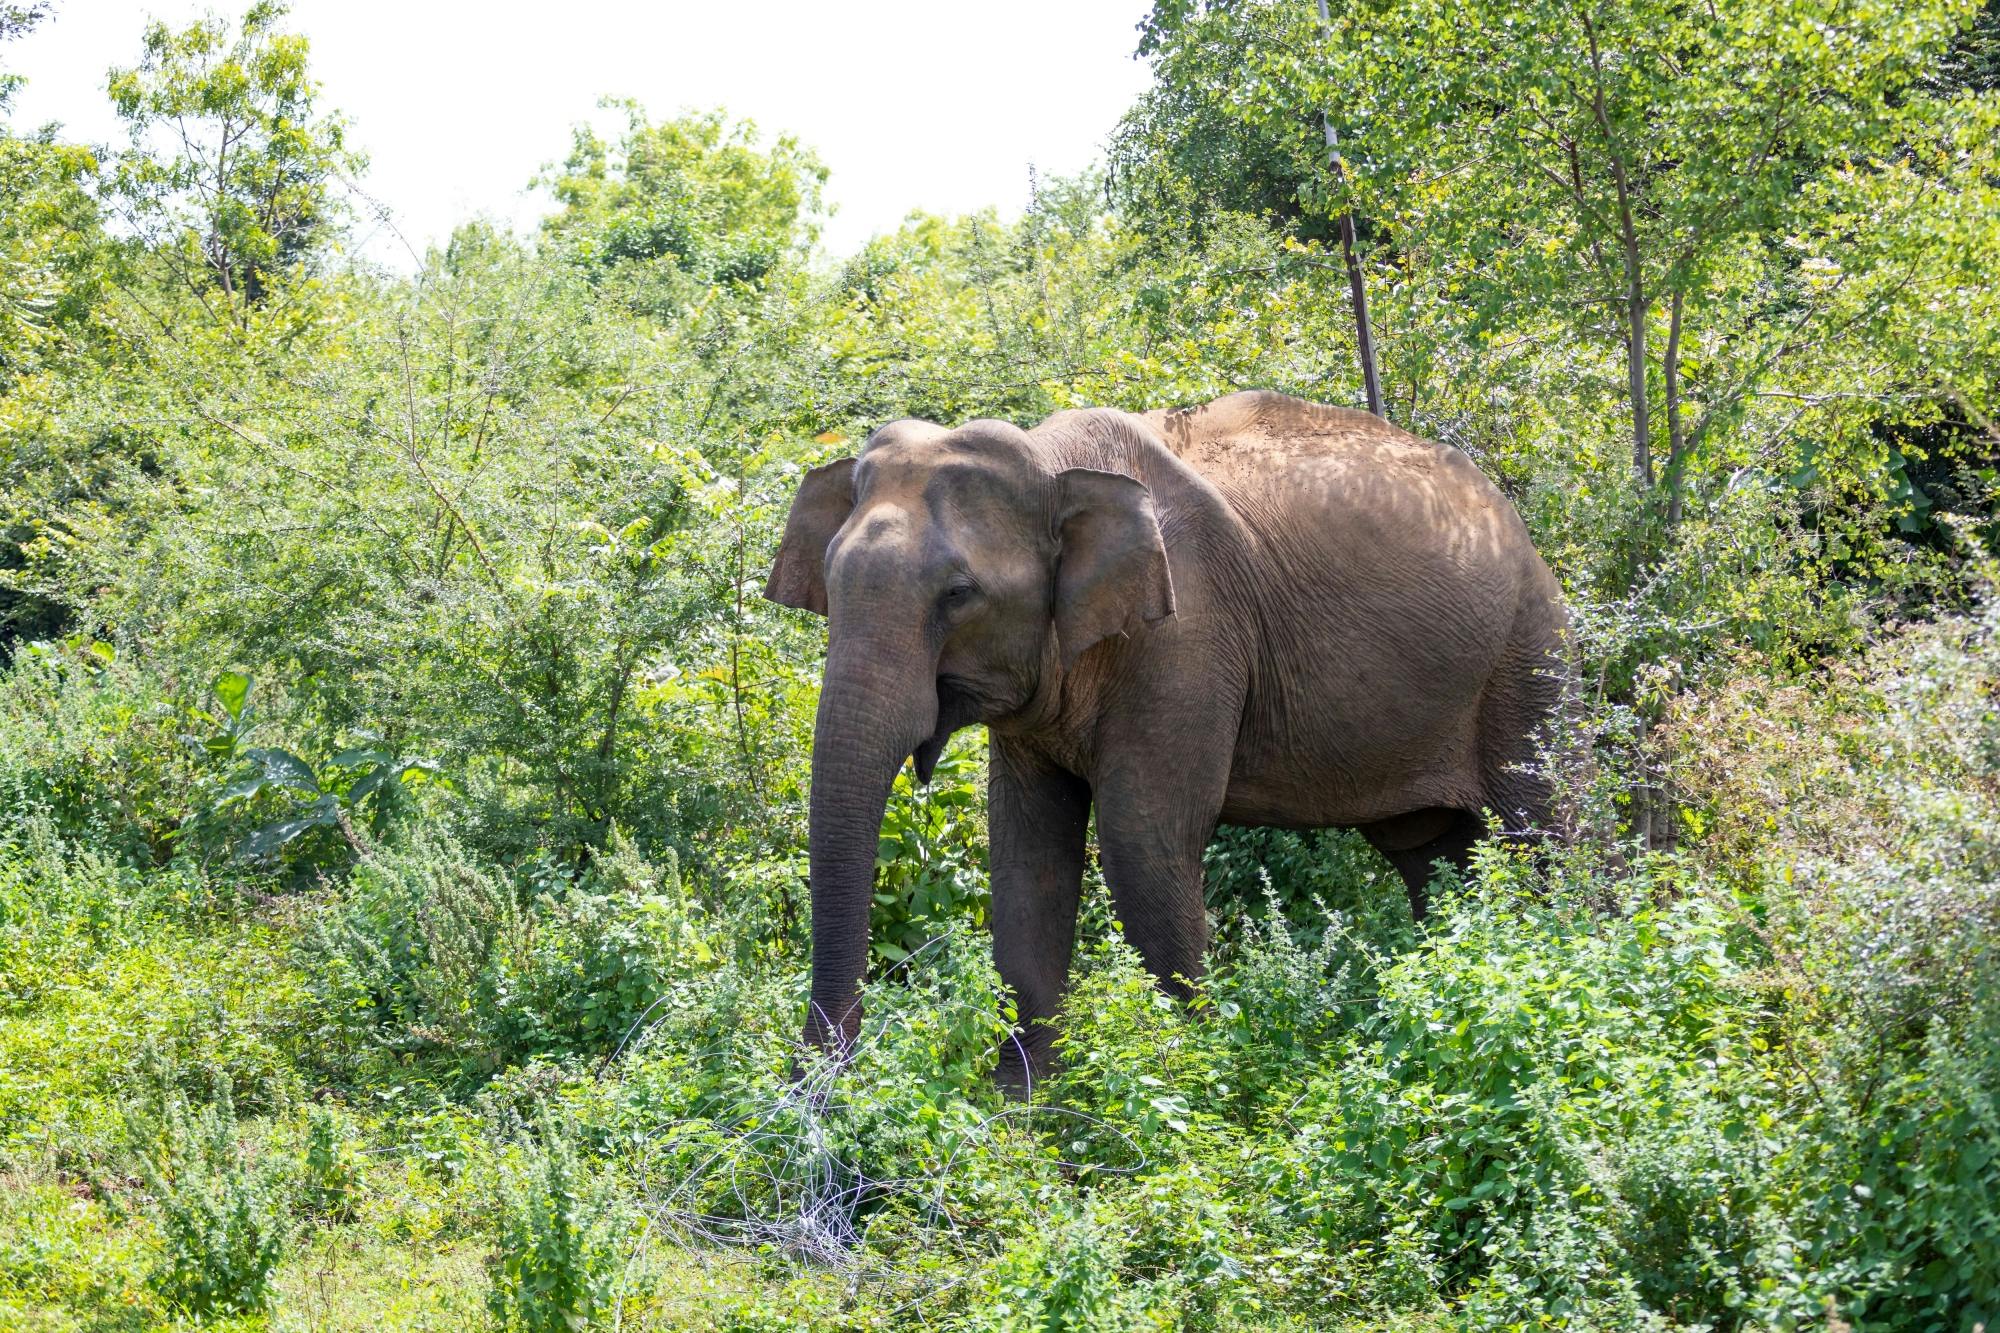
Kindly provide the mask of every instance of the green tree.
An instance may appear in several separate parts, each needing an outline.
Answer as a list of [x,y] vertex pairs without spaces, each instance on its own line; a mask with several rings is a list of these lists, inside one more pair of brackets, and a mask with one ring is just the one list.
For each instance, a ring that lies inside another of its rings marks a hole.
[[[49,12],[48,0],[35,0],[27,5],[11,3],[0,5],[0,43],[14,40],[32,30]],[[23,76],[10,72],[0,72],[0,112],[7,111],[13,95],[23,81]]]
[[800,253],[814,240],[826,168],[793,138],[780,136],[769,148],[760,148],[756,127],[713,110],[652,124],[637,102],[612,100],[603,105],[626,114],[626,129],[614,145],[587,124],[578,126],[563,167],[540,181],[562,207],[544,220],[543,231],[564,253],[641,310],[671,316],[713,285],[758,287],[786,258]]
[[[97,167],[96,156],[84,147],[61,142],[53,126],[22,135],[0,118],[0,388],[31,365],[36,353],[64,328],[76,326],[88,310],[93,288],[92,277],[101,237],[96,207],[88,188]],[[48,12],[45,4],[0,6],[0,44],[24,35]],[[4,117],[23,76],[0,72],[0,117]]]
[[[1176,0],[1156,7],[1149,32],[1166,70],[1178,69],[1176,50],[1234,50],[1232,113],[1265,140],[1292,141],[1314,108],[1332,107],[1353,172],[1348,180],[1325,176],[1329,198],[1389,224],[1401,273],[1438,293],[1461,341],[1563,333],[1615,352],[1622,365],[1632,475],[1643,492],[1661,491],[1668,523],[1678,520],[1688,452],[1782,363],[1825,332],[1829,304],[1782,238],[1812,229],[1827,197],[1805,187],[1852,164],[1887,159],[1945,114],[1919,87],[1974,10],[1967,0],[1879,8],[1836,0],[1787,0],[1709,9],[1656,0],[1496,6],[1473,0],[1343,6],[1322,39],[1309,8],[1298,4],[1200,6]],[[1211,55],[1195,65],[1207,77],[1230,63]],[[1666,417],[1666,465],[1658,463],[1658,416]]]
[[1321,130],[1306,107],[1284,116],[1245,116],[1239,80],[1245,52],[1265,42],[1293,40],[1297,16],[1276,5],[1216,7],[1214,15],[1198,18],[1190,4],[1159,3],[1142,26],[1138,53],[1151,61],[1155,80],[1123,117],[1109,144],[1110,188],[1123,214],[1146,226],[1203,244],[1227,216],[1245,214],[1263,219],[1301,239],[1327,245],[1337,239],[1332,213],[1323,207],[1325,152]]
[[[1368,300],[1363,241],[1381,239],[1329,186],[1346,172],[1334,110],[1292,107],[1287,114],[1245,116],[1240,78],[1243,48],[1292,40],[1296,16],[1278,5],[1232,9],[1223,23],[1196,23],[1187,4],[1159,4],[1141,28],[1140,55],[1153,57],[1156,82],[1123,119],[1111,145],[1112,181],[1125,211],[1147,228],[1206,244],[1224,217],[1246,214],[1266,219],[1289,235],[1322,247],[1338,241],[1347,284],[1364,404],[1379,416],[1386,412]],[[1324,26],[1324,0],[1314,8]]]
[[[0,421],[33,420],[49,385],[31,378],[38,372],[72,368],[78,337],[90,326],[105,275],[106,242],[92,190],[99,162],[91,149],[62,141],[57,126],[21,133],[4,117],[23,76],[0,71]],[[0,653],[19,636],[38,637],[53,633],[64,619],[60,608],[0,585]],[[41,4],[0,6],[0,45],[26,34],[49,11]],[[0,522],[0,580],[22,563],[17,541],[24,533],[11,522]],[[11,474],[15,460],[7,438],[13,431],[0,431],[0,478]]]
[[342,118],[314,113],[319,87],[309,74],[307,38],[280,30],[287,11],[279,0],[259,0],[248,9],[234,38],[221,18],[208,16],[177,32],[158,20],[146,28],[139,64],[111,73],[108,90],[130,133],[131,147],[117,162],[109,190],[169,283],[221,321],[244,319],[247,308],[264,300],[276,276],[310,264],[338,229],[341,211],[331,186],[361,169],[364,159],[348,148]]
[[1930,81],[1932,88],[1946,91],[1962,89],[1984,92],[2000,91],[2000,0],[1987,0],[1975,19],[1952,43]]
[[1711,341],[1752,339],[1759,344],[1735,379],[1704,377],[1705,407],[1725,410],[1788,350],[1819,309],[1780,253],[1773,272],[1768,241],[1810,223],[1802,181],[1846,163],[1889,155],[1934,109],[1908,94],[1969,13],[1964,2],[1880,8],[1832,0],[1789,0],[1711,10],[1651,1],[1498,9],[1448,0],[1381,11],[1349,9],[1309,87],[1348,90],[1375,180],[1389,183],[1398,222],[1446,250],[1465,293],[1496,326],[1553,315],[1586,336],[1616,341],[1625,361],[1633,472],[1647,490],[1657,483],[1654,403],[1665,407],[1669,521],[1678,517],[1686,448],[1708,419],[1686,424],[1683,354],[1691,323]]
[[49,129],[20,137],[0,128],[0,385],[29,369],[54,337],[81,324],[89,313],[100,273],[102,237],[96,205],[88,189],[97,165],[95,155],[86,147],[63,143]]

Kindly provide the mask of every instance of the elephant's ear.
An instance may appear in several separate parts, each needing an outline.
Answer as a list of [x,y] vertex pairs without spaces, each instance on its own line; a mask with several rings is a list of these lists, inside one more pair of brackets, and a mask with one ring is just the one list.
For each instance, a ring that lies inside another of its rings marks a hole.
[[826,551],[832,539],[852,511],[854,503],[852,477],[856,459],[846,458],[810,470],[800,484],[765,591],[766,598],[784,605],[827,615],[828,603],[824,568]]
[[1131,477],[1077,467],[1059,474],[1055,526],[1059,544],[1054,616],[1064,668],[1068,670],[1089,647],[1140,622],[1152,623],[1174,613],[1175,603],[1163,540],[1148,488]]

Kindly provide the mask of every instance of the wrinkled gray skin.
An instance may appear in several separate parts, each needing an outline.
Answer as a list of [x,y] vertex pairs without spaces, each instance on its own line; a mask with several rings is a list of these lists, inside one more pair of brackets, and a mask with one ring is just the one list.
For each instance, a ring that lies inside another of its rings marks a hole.
[[1129,941],[1169,992],[1200,975],[1207,938],[1201,855],[1217,824],[1358,828],[1402,873],[1419,917],[1434,861],[1464,863],[1490,809],[1513,831],[1540,826],[1550,797],[1543,779],[1520,770],[1562,694],[1564,619],[1556,584],[1511,505],[1460,451],[1411,436],[1369,415],[1265,393],[1238,393],[1203,407],[1141,416],[1105,409],[1057,413],[1031,431],[984,419],[953,430],[909,419],[877,429],[859,456],[813,470],[801,484],[766,593],[774,601],[828,615],[830,639],[812,757],[810,823],[813,971],[807,1040],[844,1049],[858,1032],[878,831],[894,776],[908,756],[924,781],[951,734],[968,724],[989,726],[992,925],[997,969],[1019,1004],[1020,1042],[1002,1057],[1001,1080],[1020,1090],[1045,1067],[1072,951],[1089,813],[1095,806],[1103,870]]

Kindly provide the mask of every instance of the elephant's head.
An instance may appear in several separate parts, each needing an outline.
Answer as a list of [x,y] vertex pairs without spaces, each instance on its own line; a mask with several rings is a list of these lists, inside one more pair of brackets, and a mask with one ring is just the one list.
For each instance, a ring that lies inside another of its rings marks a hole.
[[1054,471],[1039,461],[1028,435],[1010,424],[982,419],[955,431],[917,421],[897,421],[874,432],[859,457],[815,468],[803,478],[765,594],[774,601],[828,616],[829,645],[812,756],[810,818],[813,973],[806,1037],[814,1044],[846,1049],[859,1029],[858,986],[866,967],[877,840],[892,780],[908,756],[924,782],[953,731],[970,724],[1016,722],[1054,713],[1063,677],[1088,648],[1132,626],[1172,614],[1173,597],[1162,538],[1147,487],[1129,477],[1082,468]]

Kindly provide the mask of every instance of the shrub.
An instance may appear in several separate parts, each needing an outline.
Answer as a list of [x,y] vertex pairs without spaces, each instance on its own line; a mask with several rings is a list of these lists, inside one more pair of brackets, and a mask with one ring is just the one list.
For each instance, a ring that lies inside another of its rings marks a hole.
[[624,831],[615,826],[588,873],[573,881],[548,880],[529,906],[529,930],[510,939],[510,953],[500,962],[511,997],[506,1042],[514,1050],[608,1052],[627,1038],[675,978],[713,963],[716,955],[703,938],[695,905],[686,895],[671,848],[659,867],[646,863]]
[[1045,1218],[1043,1226],[1007,1249],[984,1275],[975,1311],[962,1326],[969,1333],[1035,1333],[1056,1328],[1077,1333],[1146,1333],[1169,1324],[1174,1311],[1148,1283],[1132,1281],[1122,1270],[1127,1248],[1117,1229],[1093,1219],[1085,1210]]
[[211,1104],[194,1110],[176,1090],[165,1095],[162,1114],[152,1129],[153,1145],[138,1156],[138,1168],[163,1246],[150,1280],[167,1302],[197,1315],[262,1312],[272,1301],[271,1279],[282,1253],[282,1231],[273,1207],[273,1188],[267,1174],[246,1161],[238,1141],[238,1124],[225,1086]]
[[1203,1046],[1213,1034],[1186,1007],[1162,991],[1118,932],[1083,946],[1070,992],[1065,999],[1056,1044],[1057,1067],[1047,1089],[1050,1103],[1074,1114],[1064,1129],[1064,1155],[1087,1170],[1097,1167],[1124,1169],[1184,1159],[1212,1129],[1218,1079],[1214,1053]]
[[897,776],[879,835],[876,887],[871,918],[871,957],[883,965],[901,964],[942,933],[958,928],[984,928],[990,893],[987,881],[983,784],[984,757],[962,738],[941,756],[928,786],[918,787],[907,770]]
[[103,841],[64,831],[60,820],[47,808],[30,804],[0,815],[0,999],[29,1005],[50,996],[125,946],[156,941],[163,926],[215,927],[221,903],[231,902],[191,859],[178,858],[164,866],[136,865],[106,850]]
[[[1491,1290],[1536,1290],[1558,1316],[1616,1296],[1632,1283],[1710,1318],[1721,1311],[1682,1268],[1646,1272],[1648,1255],[1706,1254],[1719,1269],[1740,1258],[1744,1242],[1729,1213],[1742,1194],[1663,1193],[1654,1164],[1684,1149],[1694,1157],[1672,1160],[1677,1172],[1699,1165],[1754,1126],[1771,1090],[1751,1071],[1724,976],[1732,972],[1716,912],[1698,899],[1656,908],[1639,897],[1621,917],[1595,918],[1568,909],[1559,890],[1544,900],[1529,895],[1536,882],[1508,853],[1493,849],[1463,896],[1446,900],[1423,945],[1382,970],[1380,1002],[1340,1061],[1313,1085],[1294,1112],[1301,1176],[1300,1214],[1318,1216],[1329,1246],[1402,1232],[1422,1237],[1447,1278],[1481,1278]],[[1622,1269],[1585,1257],[1624,1254]]]
[[489,1264],[489,1310],[499,1327],[524,1333],[567,1333],[592,1325],[610,1312],[616,1299],[621,1267],[619,1215],[602,1194],[593,1188],[569,1143],[546,1116],[539,1125],[538,1142],[525,1147],[521,1163],[501,1175],[496,1252]]
[[1805,1088],[1798,1144],[1787,1154],[1781,1183],[1799,1203],[1795,1237],[1787,1237],[1825,1277],[1817,1284],[1783,1288],[1768,1304],[1781,1316],[1838,1292],[1844,1313],[1858,1329],[1960,1330],[2000,1318],[2000,1069],[2000,985],[1991,976],[1974,984],[1967,1006],[1886,1044],[1864,1078],[1854,1070],[1822,1069],[1820,1089]]
[[95,846],[112,857],[139,865],[166,860],[192,808],[203,765],[183,740],[184,719],[156,675],[119,656],[113,646],[81,634],[59,642],[25,645],[0,674],[0,829],[35,816],[47,817],[63,837]]
[[446,1059],[459,1076],[479,1079],[536,1054],[603,1054],[617,1047],[676,979],[714,962],[673,864],[654,869],[615,828],[608,847],[582,876],[531,872],[518,883],[481,861],[447,833],[426,827],[403,848],[385,848],[358,867],[351,883],[328,894],[306,944],[306,965],[318,979],[325,1013],[342,1016],[339,1036],[363,1055]]
[[1099,1219],[1127,1239],[1123,1263],[1128,1279],[1151,1284],[1155,1307],[1176,1311],[1180,1327],[1192,1330],[1226,1326],[1236,1315],[1255,1315],[1264,1308],[1284,1303],[1283,1273],[1258,1272],[1266,1261],[1250,1231],[1256,1201],[1225,1198],[1229,1166],[1190,1162],[1135,1180],[1129,1188],[1104,1189],[1092,1200]]
[[115,945],[129,926],[139,875],[88,846],[79,846],[62,836],[54,819],[44,810],[26,811],[0,827],[0,997],[18,1004],[31,1004],[72,978],[89,958]]
[[1356,832],[1334,829],[1301,831],[1226,826],[1219,828],[1204,854],[1204,891],[1207,905],[1217,919],[1218,939],[1226,944],[1255,914],[1275,907],[1307,944],[1316,945],[1329,925],[1338,920],[1360,937],[1390,950],[1405,947],[1415,938],[1405,886],[1391,865]]
[[1744,950],[1760,964],[1772,1044],[1784,1053],[1795,1111],[1776,1189],[1789,1199],[1789,1230],[1763,1246],[1788,1255],[1785,1278],[1750,1302],[1772,1319],[1801,1316],[1833,1296],[1856,1327],[1948,1328],[2000,1314],[2000,1258],[1993,1200],[2000,1192],[2000,1064],[1992,1058],[2000,1026],[1993,967],[2000,944],[2000,718],[1991,703],[2000,681],[2000,604],[1990,597],[1974,614],[1906,628],[1811,683],[1774,682],[1753,672],[1681,705],[1662,739],[1698,839],[1693,852],[1739,911]]
[[304,962],[323,998],[320,1008],[339,1023],[343,1038],[397,1055],[445,1054],[469,1070],[491,1072],[505,1060],[494,1040],[500,1002],[495,967],[509,940],[525,933],[526,923],[510,887],[442,830],[420,830],[406,847],[386,849],[357,868],[350,884],[329,893],[303,944]]
[[880,1272],[890,1278],[935,1264],[936,1227],[965,1210],[988,1216],[1016,1211],[1025,1182],[1043,1178],[1033,1154],[1009,1136],[992,1076],[1006,1028],[985,939],[960,930],[937,941],[917,966],[869,988],[865,1035],[844,1065],[807,1055],[796,1086],[786,1068],[796,1056],[799,982],[759,992],[728,968],[700,983],[726,1016],[757,994],[781,1007],[761,1014],[761,1029],[722,1031],[688,1025],[702,1005],[686,986],[671,994],[663,1021],[627,1078],[633,1128],[658,1146],[648,1160],[652,1214],[667,1225],[712,1238],[727,1237],[838,1267],[869,1263],[871,1254],[896,1255]]
[[316,1106],[308,1109],[305,1143],[299,1166],[299,1203],[311,1214],[332,1221],[350,1221],[358,1206],[362,1180],[362,1168],[359,1150],[347,1121],[332,1108]]
[[[1288,1103],[1334,1052],[1341,1033],[1369,1012],[1379,971],[1388,956],[1321,900],[1314,900],[1317,930],[1294,930],[1274,890],[1267,895],[1265,915],[1244,920],[1217,961],[1199,1003],[1213,1025],[1217,1052],[1217,1097],[1232,1104],[1236,1118],[1248,1127],[1276,1102]],[[1311,946],[1301,943],[1301,934],[1317,937]]]

